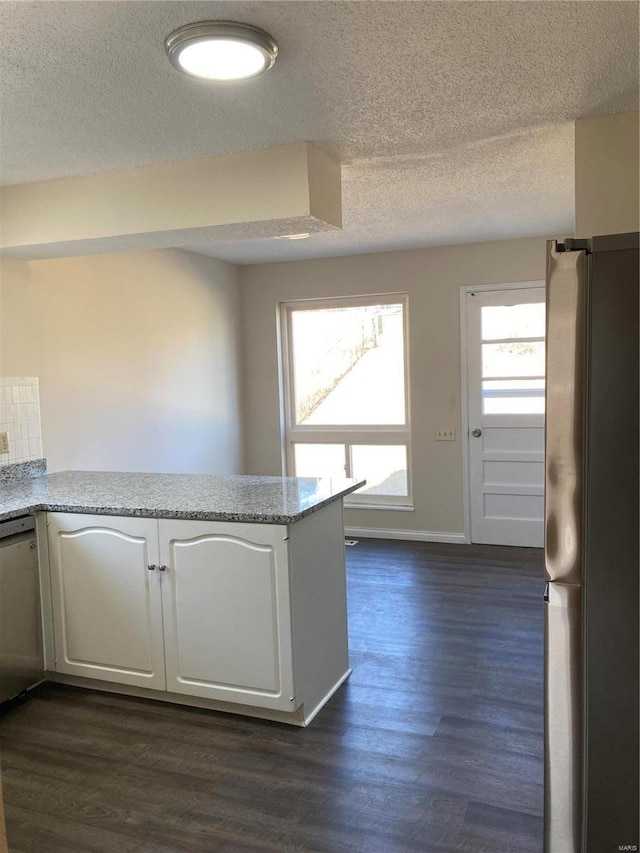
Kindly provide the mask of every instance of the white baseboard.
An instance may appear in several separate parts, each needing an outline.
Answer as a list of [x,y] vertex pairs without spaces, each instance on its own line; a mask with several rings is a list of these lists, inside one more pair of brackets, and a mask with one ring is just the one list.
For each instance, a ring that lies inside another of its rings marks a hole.
[[404,530],[373,528],[345,527],[345,535],[351,538],[373,538],[406,540],[435,542],[457,544],[467,544],[465,533],[456,533],[410,530]]

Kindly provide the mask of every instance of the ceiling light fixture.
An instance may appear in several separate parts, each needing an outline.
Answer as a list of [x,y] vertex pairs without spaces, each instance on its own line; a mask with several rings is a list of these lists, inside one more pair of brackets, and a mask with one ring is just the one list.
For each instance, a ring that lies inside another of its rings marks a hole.
[[276,239],[280,239],[295,240],[305,239],[311,236],[311,232],[302,232],[293,234],[276,236]]
[[254,77],[272,67],[278,55],[278,48],[274,39],[265,31],[247,24],[228,21],[206,21],[186,25],[172,32],[165,40],[165,50],[170,61],[176,69],[191,76],[210,81],[232,81]]

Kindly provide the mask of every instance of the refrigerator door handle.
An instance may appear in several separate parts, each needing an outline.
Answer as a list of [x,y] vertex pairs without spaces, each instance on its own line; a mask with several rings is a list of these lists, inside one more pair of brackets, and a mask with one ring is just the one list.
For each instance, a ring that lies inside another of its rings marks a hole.
[[562,251],[555,241],[547,241],[547,258],[546,401],[545,438],[545,571],[547,580],[582,584],[582,562],[583,514],[582,497],[584,442],[583,407],[585,376],[584,342],[586,319],[586,289],[587,255],[585,251]]

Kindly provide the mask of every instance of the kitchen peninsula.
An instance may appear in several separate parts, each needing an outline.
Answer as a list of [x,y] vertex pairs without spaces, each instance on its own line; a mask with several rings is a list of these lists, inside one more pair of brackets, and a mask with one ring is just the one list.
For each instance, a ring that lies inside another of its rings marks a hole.
[[306,726],[350,673],[348,658],[342,498],[363,484],[357,481],[252,476],[63,472],[0,483],[0,520],[35,512],[38,522],[46,675],[49,680],[267,718]]

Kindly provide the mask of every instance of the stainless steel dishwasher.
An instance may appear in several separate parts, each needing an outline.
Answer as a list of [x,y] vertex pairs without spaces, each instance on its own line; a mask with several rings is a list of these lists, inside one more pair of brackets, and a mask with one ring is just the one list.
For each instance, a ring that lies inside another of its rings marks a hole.
[[13,698],[41,681],[44,676],[40,587],[34,517],[25,516],[0,523],[0,703]]

